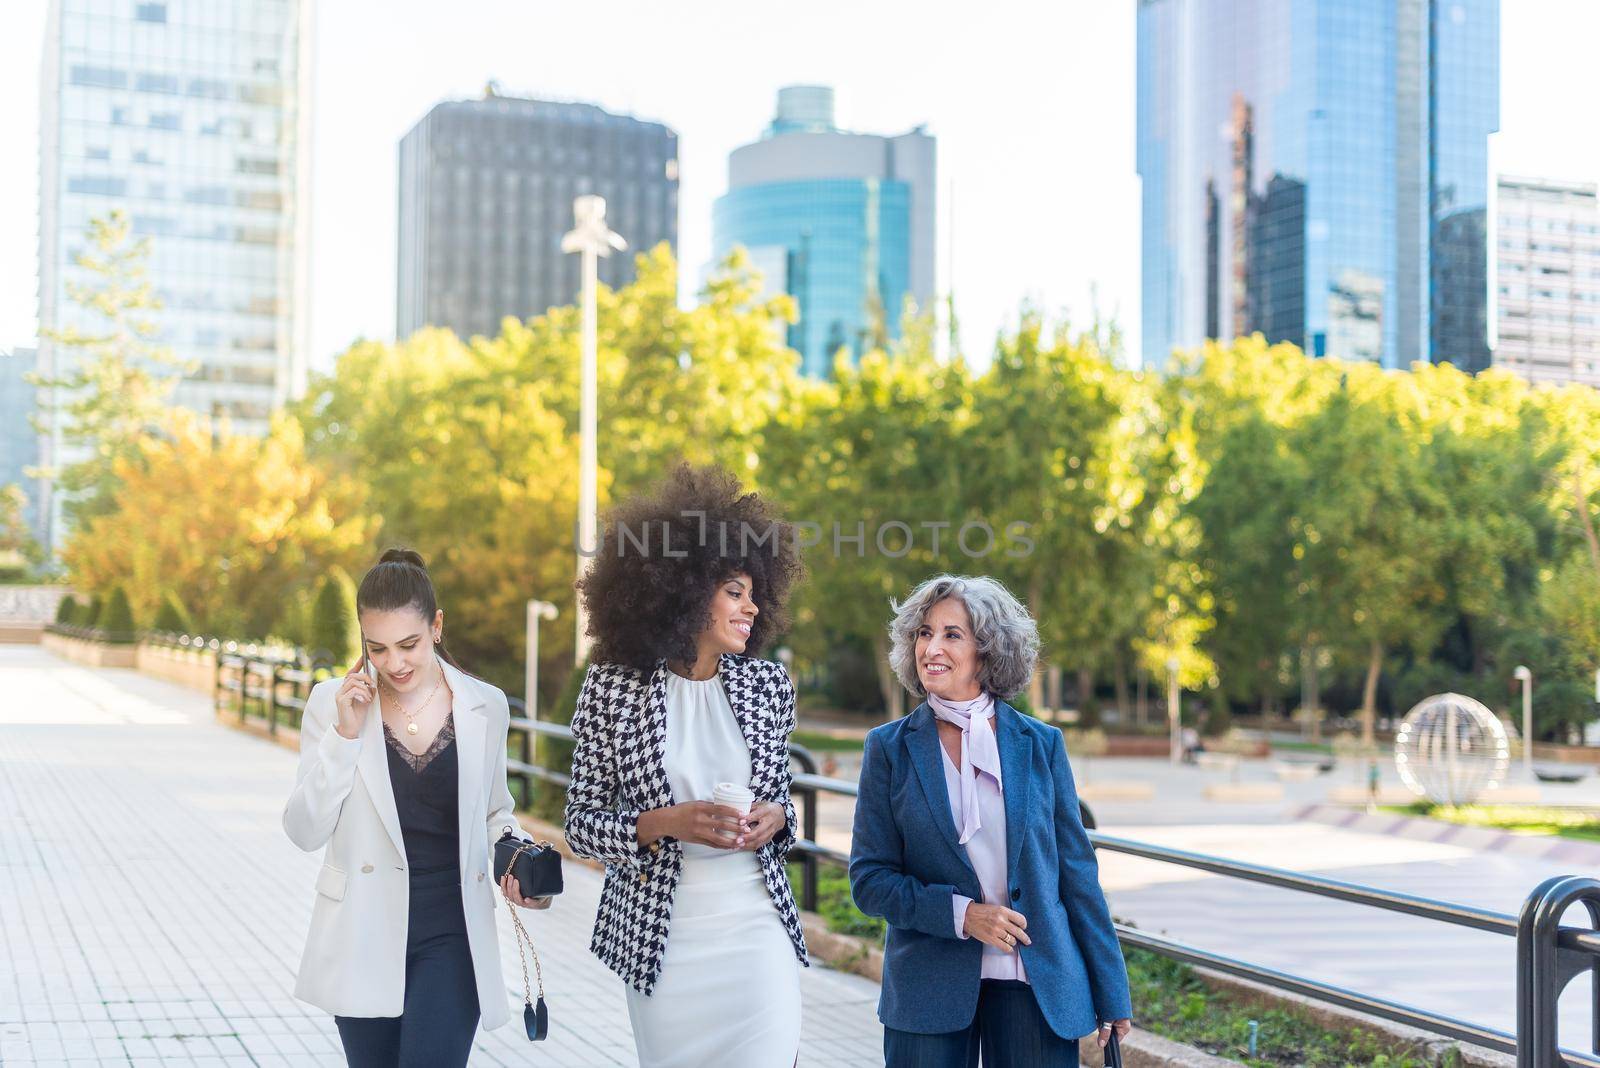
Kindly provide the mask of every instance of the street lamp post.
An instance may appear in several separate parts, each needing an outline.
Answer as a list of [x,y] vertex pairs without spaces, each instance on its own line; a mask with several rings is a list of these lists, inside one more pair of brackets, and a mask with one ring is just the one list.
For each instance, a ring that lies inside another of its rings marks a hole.
[[1175,766],[1181,762],[1182,753],[1178,675],[1179,661],[1174,657],[1167,660],[1168,689],[1167,702],[1168,706],[1170,762]]
[[[623,238],[607,228],[605,221],[605,199],[595,195],[584,195],[574,199],[575,228],[563,237],[561,249],[564,253],[579,252],[581,256],[582,289],[580,447],[580,477],[576,573],[581,578],[584,568],[584,552],[597,552],[597,448],[596,444],[597,370],[597,327],[596,294],[598,257],[627,248]],[[587,655],[589,643],[586,633],[586,614],[580,597],[576,610],[575,664],[581,664]]]
[[529,600],[526,605],[526,644],[527,648],[525,676],[525,714],[528,719],[537,721],[539,623],[540,619],[553,620],[558,616],[558,609],[553,603],[537,600]]
[[1523,719],[1523,759],[1524,769],[1529,779],[1533,779],[1533,744],[1531,690],[1532,678],[1531,670],[1523,665],[1518,665],[1513,672],[1513,677],[1521,683]]

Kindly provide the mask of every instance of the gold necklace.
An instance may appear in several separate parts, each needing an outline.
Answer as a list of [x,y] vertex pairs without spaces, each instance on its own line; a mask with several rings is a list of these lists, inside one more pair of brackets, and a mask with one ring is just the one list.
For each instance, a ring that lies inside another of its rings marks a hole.
[[[389,685],[394,705],[399,707],[407,722],[405,729],[408,735],[416,736],[419,729],[415,719],[417,713],[407,709],[400,699],[399,692]],[[426,708],[438,691],[444,680],[444,674],[441,667],[438,671],[438,678],[433,688],[425,699],[418,705],[418,710]]]

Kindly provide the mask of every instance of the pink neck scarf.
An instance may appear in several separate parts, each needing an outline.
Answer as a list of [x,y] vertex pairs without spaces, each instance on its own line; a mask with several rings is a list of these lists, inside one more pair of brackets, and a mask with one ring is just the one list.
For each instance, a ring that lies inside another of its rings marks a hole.
[[929,693],[928,702],[936,718],[959,726],[962,732],[959,769],[963,822],[958,841],[964,846],[982,826],[977,795],[978,774],[986,774],[992,778],[997,788],[1001,788],[1001,769],[994,723],[995,710],[992,697],[985,692],[976,699],[951,702]]

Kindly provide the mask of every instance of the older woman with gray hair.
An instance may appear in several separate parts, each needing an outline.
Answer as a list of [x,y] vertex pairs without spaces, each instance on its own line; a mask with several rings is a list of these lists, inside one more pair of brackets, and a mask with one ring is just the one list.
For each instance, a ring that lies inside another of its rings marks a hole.
[[866,737],[849,872],[855,904],[866,914],[884,918],[889,925],[879,1009],[887,1068],[977,1068],[980,1049],[984,1068],[1034,1068],[1078,1065],[1078,1037],[1093,1034],[1101,1046],[1132,1027],[1127,974],[1084,826],[1062,737],[1058,729],[1017,711],[1004,700],[1026,688],[1039,655],[1036,624],[1016,598],[992,578],[941,575],[923,582],[894,612],[890,663],[904,687],[926,700],[907,717],[876,728]]

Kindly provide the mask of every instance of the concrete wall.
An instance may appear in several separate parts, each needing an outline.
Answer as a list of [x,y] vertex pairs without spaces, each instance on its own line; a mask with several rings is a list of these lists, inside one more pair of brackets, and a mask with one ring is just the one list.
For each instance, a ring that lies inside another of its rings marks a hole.
[[41,644],[45,649],[70,661],[94,667],[114,667],[135,668],[137,662],[138,646],[132,644],[116,645],[68,637],[63,635],[46,632],[41,635]]
[[214,692],[216,681],[216,653],[208,649],[186,649],[141,642],[137,648],[136,667],[139,671],[189,688],[205,692]]

